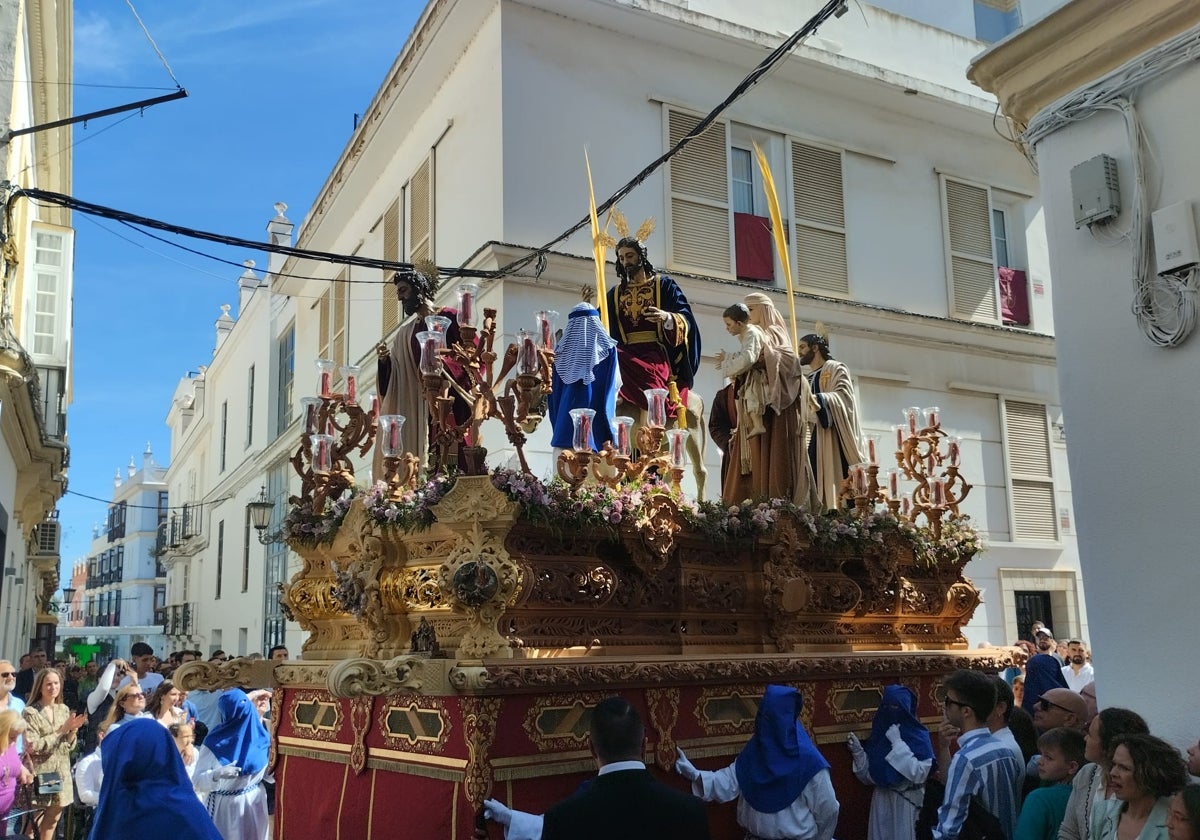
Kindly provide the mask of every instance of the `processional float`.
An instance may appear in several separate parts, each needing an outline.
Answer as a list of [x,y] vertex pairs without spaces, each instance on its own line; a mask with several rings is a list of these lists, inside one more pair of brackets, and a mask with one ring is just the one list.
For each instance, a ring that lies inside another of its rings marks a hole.
[[[283,537],[302,563],[279,597],[286,612],[307,633],[300,660],[281,663],[192,663],[179,673],[185,687],[272,684],[272,760],[277,782],[276,836],[289,840],[324,837],[472,837],[483,798],[494,796],[522,810],[540,812],[594,772],[586,737],[589,706],[615,692],[632,700],[647,720],[648,763],[666,777],[678,746],[715,767],[731,759],[752,731],[756,703],[767,683],[795,684],[804,694],[804,722],[831,762],[843,807],[839,835],[864,835],[868,792],[852,780],[845,733],[866,730],[884,685],[901,681],[916,692],[922,717],[941,719],[936,687],[942,675],[961,666],[998,671],[1014,661],[1009,648],[968,652],[961,631],[981,599],[963,571],[981,543],[958,506],[972,489],[960,472],[961,441],[943,431],[938,409],[907,409],[895,432],[894,468],[883,463],[881,439],[866,440],[867,463],[853,466],[843,486],[844,509],[827,513],[806,511],[784,500],[757,500],[734,506],[690,501],[681,490],[685,430],[667,428],[663,392],[647,394],[651,410],[642,429],[617,417],[615,442],[590,450],[587,411],[575,412],[575,445],[558,458],[555,481],[543,482],[531,473],[523,448],[549,392],[553,359],[553,314],[541,311],[536,327],[496,353],[496,309],[478,308],[478,286],[458,289],[460,342],[446,346],[447,322],[432,315],[417,337],[424,400],[432,425],[428,454],[400,451],[400,415],[378,415],[378,400],[357,394],[357,369],[346,369],[337,390],[331,364],[320,362],[318,394],[303,401],[303,430],[292,461],[301,483],[283,525]],[[482,432],[486,420],[498,421],[520,467],[489,470]],[[357,486],[351,456],[366,457],[381,448],[384,476],[368,488]],[[730,808],[713,810],[713,837],[740,837]],[[471,407],[461,423],[451,409],[456,397]],[[445,372],[447,359],[467,373],[457,381]]]

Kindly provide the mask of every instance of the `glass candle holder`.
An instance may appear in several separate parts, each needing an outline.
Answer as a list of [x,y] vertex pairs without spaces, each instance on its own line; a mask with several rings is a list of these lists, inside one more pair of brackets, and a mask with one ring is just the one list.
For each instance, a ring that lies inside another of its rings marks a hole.
[[851,467],[851,473],[853,480],[854,489],[856,497],[865,497],[869,491],[869,473],[867,468],[868,464],[857,464]]
[[539,360],[537,348],[534,341],[534,334],[527,330],[521,329],[518,334],[518,373],[526,375],[537,375],[539,371]]
[[904,443],[907,437],[906,433],[907,427],[902,424],[898,424],[891,427],[896,440],[896,447],[898,451],[903,449]]
[[301,415],[303,422],[304,434],[311,435],[321,432],[318,426],[320,408],[322,404],[322,399],[315,397],[305,397],[301,399]]
[[919,419],[921,411],[920,407],[908,407],[903,412],[906,419],[909,434],[915,436],[919,430]]
[[668,394],[667,389],[645,389],[644,394],[647,401],[647,425],[657,427],[666,427],[666,402]]
[[317,434],[312,437],[312,464],[314,473],[323,475],[327,475],[332,470],[332,451],[334,440],[333,436],[326,434]]
[[445,348],[446,333],[427,330],[416,334],[420,350],[419,370],[424,375],[438,375],[444,370],[440,351]]
[[345,383],[345,392],[344,396],[346,404],[357,404],[357,394],[358,380],[361,373],[361,366],[355,365],[342,366],[340,370]]
[[614,421],[615,425],[616,445],[617,454],[626,457],[632,457],[632,448],[631,444],[632,432],[632,428],[635,422],[633,417],[625,416],[617,416]]
[[316,359],[316,365],[318,372],[318,387],[317,392],[319,397],[328,398],[332,396],[333,392],[333,378],[336,365],[332,360],[324,359]]
[[686,442],[689,434],[689,430],[676,428],[666,431],[671,468],[682,469],[686,467],[687,463]]
[[937,428],[940,424],[940,408],[936,406],[932,406],[924,409],[924,415],[927,428],[928,427]]
[[364,397],[364,405],[367,409],[371,418],[378,418],[380,409],[378,396],[373,390],[367,392]]
[[906,493],[901,496],[900,513],[907,518],[911,517],[913,508],[912,498],[910,494]]
[[395,414],[381,415],[378,419],[379,438],[383,457],[399,457],[402,453],[401,433],[406,419],[403,415]]
[[592,428],[596,412],[592,409],[586,408],[571,409],[569,413],[573,425],[572,448],[577,451],[584,452],[592,451]]
[[948,450],[950,465],[955,467],[959,466],[961,454],[961,437],[956,436],[949,438],[948,445]]
[[548,350],[553,350],[554,346],[554,322],[558,315],[558,311],[544,310],[540,310],[535,313],[535,319],[537,326],[539,341],[542,348]]
[[874,434],[864,435],[863,441],[865,453],[867,456],[867,462],[871,465],[878,465],[877,454],[877,450],[879,442],[879,435]]
[[477,302],[479,287],[477,283],[464,283],[457,286],[456,293],[458,300],[458,322],[461,327],[476,327]]
[[944,506],[946,502],[946,487],[944,477],[938,477],[931,479],[932,497],[932,501],[935,506]]
[[890,468],[887,473],[888,479],[888,494],[889,498],[894,500],[899,498],[899,468]]
[[429,315],[425,317],[426,329],[433,332],[446,333],[451,323],[450,317],[439,315]]

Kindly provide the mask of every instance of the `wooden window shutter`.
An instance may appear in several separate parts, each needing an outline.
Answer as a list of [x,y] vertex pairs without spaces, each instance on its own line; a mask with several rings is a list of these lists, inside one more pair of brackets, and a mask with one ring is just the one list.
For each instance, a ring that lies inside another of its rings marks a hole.
[[[670,220],[670,267],[706,274],[732,278],[732,224],[729,194],[728,125],[718,121],[709,126],[703,133],[689,142],[668,164]],[[668,143],[671,148],[699,124],[700,118],[684,112],[667,109]]]
[[317,302],[318,316],[318,358],[325,359],[332,359],[330,352],[331,347],[330,340],[331,335],[330,324],[330,313],[331,289],[327,289],[320,297]]
[[792,141],[790,145],[795,232],[793,244],[796,283],[804,288],[823,294],[845,296],[849,294],[842,152]]
[[[332,358],[339,367],[348,364],[347,355],[347,339],[346,332],[349,279],[349,268],[344,268],[337,277],[332,290]],[[340,379],[340,371],[335,371],[335,380]]]
[[999,321],[997,275],[994,263],[990,194],[989,189],[941,176],[944,216],[943,223],[947,252],[947,268],[951,290],[951,313],[953,317],[994,323]]
[[1013,533],[1014,540],[1058,540],[1057,521],[1048,425],[1045,406],[1041,404],[1004,400],[1005,437],[1011,484]]
[[410,261],[434,260],[432,245],[432,192],[430,159],[426,158],[414,174],[408,185],[409,205],[409,223]]
[[[383,220],[383,257],[385,261],[400,262],[399,234],[400,214],[400,204],[398,198],[386,210]],[[388,269],[383,271],[382,304],[382,335],[386,337],[399,325],[399,302],[390,280],[395,271]]]

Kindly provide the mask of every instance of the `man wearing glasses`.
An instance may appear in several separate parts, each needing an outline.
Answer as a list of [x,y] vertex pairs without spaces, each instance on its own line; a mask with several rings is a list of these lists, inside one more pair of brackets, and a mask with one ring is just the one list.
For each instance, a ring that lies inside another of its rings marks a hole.
[[932,840],[957,840],[966,820],[972,797],[978,796],[984,809],[997,818],[1006,835],[1012,838],[1017,820],[1023,773],[1021,763],[1006,746],[989,732],[987,721],[997,702],[996,688],[989,677],[977,671],[958,670],[943,680],[945,722],[959,730],[958,751],[950,761],[945,773],[945,792]]
[[1033,722],[1035,729],[1039,735],[1054,728],[1064,727],[1082,731],[1089,722],[1087,706],[1083,698],[1075,692],[1066,688],[1053,688],[1044,692],[1035,703]]
[[[24,701],[13,693],[16,683],[17,672],[12,663],[6,660],[0,660],[0,711],[11,710],[21,714],[26,706]],[[23,753],[23,737],[19,737],[17,742],[18,746],[18,752]]]

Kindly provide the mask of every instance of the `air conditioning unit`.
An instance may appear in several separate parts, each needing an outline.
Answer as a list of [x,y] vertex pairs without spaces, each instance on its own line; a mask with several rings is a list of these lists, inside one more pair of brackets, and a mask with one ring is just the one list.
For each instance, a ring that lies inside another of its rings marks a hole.
[[58,556],[60,548],[60,524],[56,521],[46,521],[39,524],[35,529],[34,542],[34,553],[39,556]]

